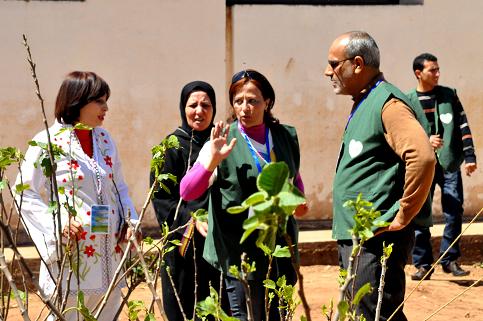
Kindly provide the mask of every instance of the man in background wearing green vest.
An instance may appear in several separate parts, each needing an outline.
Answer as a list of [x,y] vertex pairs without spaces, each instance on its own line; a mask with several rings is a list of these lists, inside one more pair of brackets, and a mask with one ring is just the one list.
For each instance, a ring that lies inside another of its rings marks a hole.
[[[437,59],[433,54],[423,53],[415,58],[413,62],[413,70],[418,81],[418,86],[407,94],[413,104],[422,108],[429,124],[429,140],[436,153],[438,162],[436,166],[435,175],[430,194],[432,200],[435,184],[440,185],[442,209],[445,220],[445,226],[440,248],[440,256],[444,253],[461,232],[463,211],[463,188],[460,167],[464,159],[466,175],[470,176],[477,168],[475,152],[471,133],[463,107],[454,89],[438,85],[440,71]],[[413,263],[418,271],[410,277],[414,280],[420,280],[426,275],[434,261],[432,253],[431,236],[428,224],[421,224],[417,222],[415,230],[415,246],[413,250]],[[458,241],[440,261],[444,272],[459,276],[469,275],[469,271],[463,270],[456,261],[461,255]],[[433,271],[425,278],[429,279]]]
[[[358,307],[358,312],[364,315],[367,320],[374,320],[377,302],[377,292],[381,271],[381,259],[384,241],[386,245],[393,243],[393,251],[387,263],[387,267],[380,320],[387,320],[402,302],[405,294],[405,274],[404,269],[410,257],[414,241],[414,231],[411,221],[420,210],[428,195],[434,174],[435,158],[426,134],[416,118],[423,116],[421,112],[417,113],[410,104],[406,96],[398,89],[386,81],[379,69],[380,60],[378,47],[373,38],[365,32],[355,31],[343,34],[334,40],[329,50],[325,75],[330,78],[335,94],[352,96],[353,102],[345,128],[333,186],[333,237],[337,240],[341,267],[346,269],[352,249],[352,243],[349,229],[354,226],[353,211],[343,207],[344,202],[355,199],[360,192],[381,214],[381,219],[390,222],[390,226],[377,230],[375,236],[364,243],[361,253],[354,266],[358,266],[354,283],[356,293],[359,288],[369,282],[374,289],[370,294],[363,297]],[[403,321],[408,320],[401,309],[397,311],[392,320]]]

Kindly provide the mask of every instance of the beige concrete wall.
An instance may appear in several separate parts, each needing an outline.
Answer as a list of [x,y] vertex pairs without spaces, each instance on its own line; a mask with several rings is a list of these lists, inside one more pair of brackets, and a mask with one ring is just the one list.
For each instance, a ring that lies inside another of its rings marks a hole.
[[[407,90],[416,84],[410,67],[413,57],[423,51],[430,51],[438,56],[442,70],[441,83],[456,87],[466,108],[477,146],[483,144],[482,118],[478,108],[483,102],[481,85],[483,22],[479,16],[483,9],[483,2],[477,1],[427,0],[421,6],[233,6],[232,11],[232,45],[225,44],[225,0],[145,0],[141,1],[89,0],[85,2],[0,1],[0,118],[2,122],[0,133],[0,146],[13,145],[25,150],[27,141],[43,127],[21,40],[22,32],[28,35],[36,62],[49,120],[53,120],[53,102],[63,76],[73,69],[95,70],[110,83],[112,92],[105,126],[118,142],[126,176],[137,208],[141,208],[147,191],[150,148],[179,124],[178,103],[180,89],[186,82],[197,79],[206,80],[214,86],[218,96],[218,120],[225,115],[226,67],[235,71],[243,68],[243,63],[266,74],[275,87],[277,98],[274,111],[281,121],[295,125],[298,129],[302,152],[302,172],[311,208],[308,218],[329,218],[331,214],[331,185],[341,137],[351,103],[349,97],[336,97],[323,75],[328,47],[333,38],[345,31],[362,28],[372,34],[380,46],[382,57],[382,68],[388,80]],[[479,169],[475,176],[464,180],[467,213],[473,213],[480,208],[483,198],[483,173]],[[147,219],[154,224],[151,208]],[[233,57],[233,61],[225,61],[225,57]],[[226,48],[233,48],[227,56]]]

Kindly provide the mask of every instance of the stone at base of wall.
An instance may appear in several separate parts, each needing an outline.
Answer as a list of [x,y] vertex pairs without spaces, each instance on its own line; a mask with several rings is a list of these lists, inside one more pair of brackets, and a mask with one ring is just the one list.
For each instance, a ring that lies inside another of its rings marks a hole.
[[[337,243],[333,240],[329,241],[299,243],[299,249],[301,261],[301,265],[305,266],[310,265],[338,265]],[[483,262],[483,235],[463,235],[460,240],[460,247],[462,252],[462,256],[459,260],[460,264],[469,265]],[[439,258],[439,248],[441,241],[441,236],[432,237],[433,253],[434,258]]]

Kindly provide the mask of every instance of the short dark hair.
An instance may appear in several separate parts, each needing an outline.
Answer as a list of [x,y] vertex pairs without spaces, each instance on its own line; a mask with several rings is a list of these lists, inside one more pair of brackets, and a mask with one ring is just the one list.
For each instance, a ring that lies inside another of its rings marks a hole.
[[103,79],[93,72],[85,71],[73,71],[67,75],[61,85],[56,99],[55,108],[55,116],[58,122],[73,125],[78,119],[82,108],[89,103],[105,95],[106,95],[106,101],[110,95],[110,89],[108,85]]
[[437,62],[437,57],[432,54],[428,53],[423,53],[414,58],[413,65],[413,71],[420,70],[421,72],[424,68],[424,61],[428,61]]
[[[264,75],[257,71],[252,69],[247,69],[239,72],[235,74],[232,78],[232,82],[229,89],[229,100],[231,105],[233,106],[233,98],[236,92],[246,84],[250,82],[256,86],[260,91],[264,99],[269,99],[268,107],[264,113],[264,123],[278,123],[279,121],[273,115],[271,111],[274,105],[275,101],[275,95],[274,90],[272,86],[268,80]],[[233,113],[231,118],[235,119],[236,115]]]

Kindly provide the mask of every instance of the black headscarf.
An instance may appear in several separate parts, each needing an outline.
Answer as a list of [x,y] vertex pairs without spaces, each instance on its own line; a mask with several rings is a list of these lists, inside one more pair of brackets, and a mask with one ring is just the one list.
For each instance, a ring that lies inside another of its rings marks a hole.
[[[216,113],[216,98],[214,90],[211,85],[203,81],[194,81],[189,83],[184,86],[181,92],[180,101],[180,112],[182,123],[180,127],[185,132],[189,135],[193,135],[193,139],[197,142],[203,144],[210,136],[211,130]],[[203,131],[193,131],[191,127],[188,124],[186,117],[185,109],[186,105],[191,93],[197,91],[201,91],[206,93],[210,99],[213,109],[213,116],[211,120],[209,127]]]

